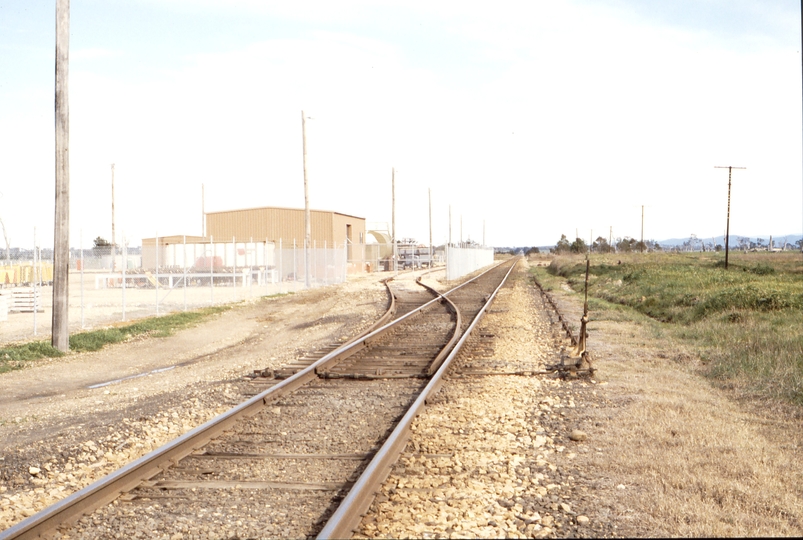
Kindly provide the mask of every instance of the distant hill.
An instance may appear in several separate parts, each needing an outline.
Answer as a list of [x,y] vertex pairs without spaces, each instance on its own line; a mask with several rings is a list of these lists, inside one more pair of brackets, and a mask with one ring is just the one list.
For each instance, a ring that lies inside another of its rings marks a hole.
[[[751,242],[756,242],[759,238],[763,240],[763,245],[768,245],[771,235],[748,236],[737,234],[730,234],[729,242],[729,246],[734,247],[738,246],[740,238],[745,238]],[[784,241],[794,245],[796,241],[803,237],[798,234],[796,235],[790,234],[788,235],[772,235],[772,238],[774,247],[782,247]],[[684,238],[674,238],[656,241],[661,247],[671,247],[680,246],[689,240],[689,236]],[[718,244],[724,246],[725,242],[724,235],[712,237],[697,237],[698,241],[703,241],[707,246],[712,243],[716,245]]]
[[[756,243],[759,238],[762,239],[762,245],[767,246],[770,239],[770,235],[750,236],[731,234],[729,243],[730,249],[738,249],[740,243],[740,239],[745,238],[748,242]],[[776,249],[783,246],[784,241],[794,246],[797,241],[803,238],[801,234],[792,234],[788,235],[772,235],[773,245]],[[696,242],[694,248],[700,250],[700,241],[704,242],[707,250],[713,243],[713,246],[719,245],[724,246],[725,241],[723,235],[713,237],[698,237]],[[689,240],[689,236],[684,238],[674,238],[656,241],[663,248],[671,248],[682,245]],[[512,251],[518,254],[523,254],[532,246],[518,246],[502,247],[498,246],[494,248],[498,252],[508,252]],[[555,244],[547,246],[537,246],[542,253],[548,253]]]

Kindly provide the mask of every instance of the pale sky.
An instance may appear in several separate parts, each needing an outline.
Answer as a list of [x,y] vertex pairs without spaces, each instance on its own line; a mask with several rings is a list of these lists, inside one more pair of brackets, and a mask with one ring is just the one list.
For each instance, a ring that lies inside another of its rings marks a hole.
[[[645,238],[723,235],[726,215],[727,173],[714,165],[744,166],[733,174],[732,235],[800,234],[802,227],[800,3],[790,0],[536,0],[511,2],[174,0],[72,0],[70,58],[71,245],[88,247],[96,236],[111,239],[111,163],[115,163],[117,241],[124,231],[132,246],[156,234],[201,234],[201,183],[205,185],[207,211],[267,206],[304,207],[300,110],[307,114],[308,167],[311,207],[365,217],[369,222],[391,222],[391,168],[396,167],[397,236],[428,240],[427,189],[432,189],[434,243],[447,241],[449,204],[452,209],[452,240],[467,239],[482,240],[484,220],[488,245],[553,245],[562,234],[583,236],[640,236],[641,205],[646,205]],[[52,246],[54,194],[54,86],[55,0],[0,0],[0,211],[13,247],[31,247],[35,226],[42,246]]]

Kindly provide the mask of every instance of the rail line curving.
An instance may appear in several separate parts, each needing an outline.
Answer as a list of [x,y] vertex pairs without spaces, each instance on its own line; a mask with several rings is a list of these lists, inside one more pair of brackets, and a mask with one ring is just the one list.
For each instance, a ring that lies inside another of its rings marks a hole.
[[0,540],[37,537],[58,531],[77,536],[159,535],[186,528],[188,518],[210,529],[235,516],[239,536],[299,536],[344,537],[353,529],[405,444],[411,422],[443,382],[442,377],[513,268],[515,261],[500,264],[443,294],[421,284],[429,300],[394,293],[388,282],[389,306],[380,323],[352,341],[302,365],[293,373],[277,373],[268,383],[270,387],[214,419],[1,533]]

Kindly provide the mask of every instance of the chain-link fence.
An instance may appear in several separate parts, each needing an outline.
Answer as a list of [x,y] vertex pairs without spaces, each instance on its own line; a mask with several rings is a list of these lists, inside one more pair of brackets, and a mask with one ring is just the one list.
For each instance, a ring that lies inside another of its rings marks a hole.
[[[346,280],[347,274],[425,268],[446,262],[446,251],[442,248],[432,250],[427,246],[397,244],[394,258],[393,244],[331,244],[314,242],[306,250],[302,242],[280,240],[273,242],[213,242],[206,239],[179,237],[144,239],[142,247],[106,246],[71,250],[68,295],[70,333],[151,316],[205,307],[340,283]],[[52,319],[52,251],[41,261],[40,250],[32,250],[35,260],[22,260],[0,267],[0,344],[50,335]]]
[[[298,291],[308,287],[319,287],[343,282],[349,270],[348,245],[314,244],[307,249],[295,242],[163,242],[159,240],[131,251],[124,245],[113,254],[108,251],[77,250],[72,254],[69,277],[68,319],[71,332],[162,314]],[[10,276],[8,285],[0,281],[0,344],[51,334],[52,313],[52,260],[41,263],[34,279],[31,261],[20,261],[11,268],[0,267],[0,279]]]

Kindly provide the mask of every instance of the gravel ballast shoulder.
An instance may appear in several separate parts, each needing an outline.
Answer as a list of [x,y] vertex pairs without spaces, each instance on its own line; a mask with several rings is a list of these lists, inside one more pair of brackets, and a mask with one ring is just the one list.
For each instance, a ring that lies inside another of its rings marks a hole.
[[557,359],[560,345],[539,298],[525,277],[526,263],[521,263],[511,284],[502,289],[467,350],[461,352],[438,396],[414,423],[411,439],[357,532],[357,537],[475,538],[538,538],[560,536],[599,536],[609,533],[608,527],[591,519],[593,508],[580,462],[589,449],[588,441],[572,441],[569,434],[584,427],[581,414],[575,414],[581,394],[593,397],[595,383],[588,380],[563,381],[550,376],[532,375]]

